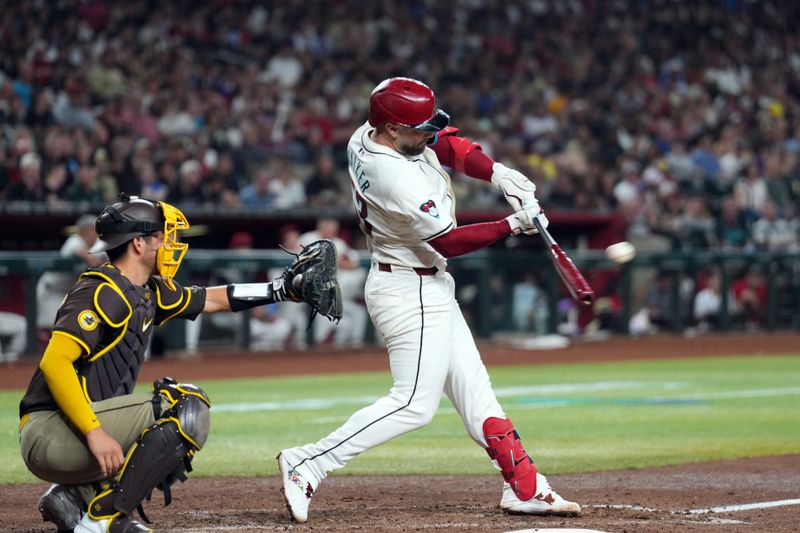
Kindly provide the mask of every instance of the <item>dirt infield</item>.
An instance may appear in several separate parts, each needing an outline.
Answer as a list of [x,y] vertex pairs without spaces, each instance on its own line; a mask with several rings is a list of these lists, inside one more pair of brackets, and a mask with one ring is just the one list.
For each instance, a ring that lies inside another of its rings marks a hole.
[[[499,512],[499,476],[335,476],[325,481],[316,493],[308,525],[292,524],[284,507],[277,477],[243,478],[195,478],[173,489],[174,503],[168,508],[161,508],[159,491],[146,510],[160,532],[322,531],[327,532],[359,531],[378,532],[434,531],[459,532],[504,532],[540,528],[587,528],[612,532],[755,531],[797,531],[800,520],[800,505],[761,506],[748,510],[728,509],[712,513],[700,512],[707,508],[800,499],[800,455],[672,466],[638,470],[611,471],[550,477],[551,483],[563,495],[584,505],[583,516],[570,518],[510,516]],[[704,336],[691,339],[667,336],[639,340],[619,339],[576,343],[562,350],[525,351],[488,343],[481,346],[486,365],[579,363],[590,361],[733,355],[761,355],[800,352],[800,333],[779,333],[768,335]],[[203,358],[148,361],[140,379],[145,380],[172,374],[185,381],[201,381],[205,379],[387,369],[387,362],[382,348],[332,354],[322,348],[306,352],[287,354],[204,354]],[[47,484],[0,485],[0,531],[36,533],[54,530],[39,522],[35,503]],[[36,363],[30,361],[0,367],[0,388],[18,388],[26,385]],[[273,459],[264,457],[256,470],[278,473]]]
[[[536,528],[588,528],[611,532],[753,532],[760,531],[783,532],[796,531],[800,520],[800,505],[693,515],[690,511],[715,507],[800,498],[800,455],[673,466],[641,470],[615,471],[552,477],[551,482],[560,493],[581,503],[585,509],[581,517],[567,518],[504,515],[497,507],[500,495],[498,476],[426,476],[368,477],[335,476],[325,481],[316,493],[307,525],[293,524],[288,517],[275,476],[260,478],[195,478],[173,489],[174,501],[168,509],[161,506],[159,491],[147,506],[146,512],[161,533],[277,531],[339,532],[354,531],[395,533],[412,531],[481,532],[503,532]],[[0,485],[2,531],[33,533],[53,531],[37,520],[36,503],[46,484],[15,486]]]

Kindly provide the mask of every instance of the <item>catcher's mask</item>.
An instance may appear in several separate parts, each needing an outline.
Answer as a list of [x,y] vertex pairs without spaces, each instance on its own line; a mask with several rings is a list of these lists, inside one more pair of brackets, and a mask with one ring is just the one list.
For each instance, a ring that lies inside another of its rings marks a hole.
[[184,214],[179,209],[169,204],[122,194],[123,200],[105,208],[95,221],[95,229],[99,238],[91,250],[91,254],[112,249],[127,243],[135,237],[149,235],[158,231],[164,231],[164,244],[157,252],[156,266],[158,273],[168,281],[175,276],[189,245],[178,241],[177,231],[189,229],[190,225]]

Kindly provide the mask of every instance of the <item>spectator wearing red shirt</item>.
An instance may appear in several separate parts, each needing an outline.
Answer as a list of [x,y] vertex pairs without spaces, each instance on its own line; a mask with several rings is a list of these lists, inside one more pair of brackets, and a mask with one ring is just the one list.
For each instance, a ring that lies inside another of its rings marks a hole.
[[732,283],[731,289],[738,304],[742,310],[745,321],[745,327],[748,329],[758,328],[763,322],[763,315],[767,292],[765,282],[762,274],[757,268],[751,267],[744,275]]

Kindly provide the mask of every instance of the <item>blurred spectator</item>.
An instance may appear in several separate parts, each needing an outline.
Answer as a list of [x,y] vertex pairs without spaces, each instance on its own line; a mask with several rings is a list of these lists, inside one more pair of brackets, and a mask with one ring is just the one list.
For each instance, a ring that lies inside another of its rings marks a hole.
[[108,204],[116,202],[119,197],[118,184],[112,172],[107,149],[102,147],[96,149],[93,155],[92,160],[97,170],[98,175],[97,180],[98,184],[103,196],[103,203]]
[[527,272],[520,281],[514,284],[512,292],[512,318],[515,329],[519,331],[529,331],[544,334],[547,330],[546,326],[548,315],[547,299],[545,294],[539,286],[535,275]]
[[639,197],[639,165],[633,161],[627,161],[622,167],[623,179],[617,183],[613,190],[614,197],[617,203],[622,205],[631,204],[637,201]]
[[763,318],[764,305],[766,301],[766,285],[763,276],[757,267],[750,267],[743,276],[735,280],[731,285],[731,289],[735,297],[737,305],[742,311],[745,322],[746,329],[757,329],[762,324]]
[[191,159],[181,163],[178,175],[178,183],[169,189],[167,196],[167,202],[180,208],[195,207],[203,204],[205,199],[202,188],[202,183],[201,166],[198,161]]
[[270,169],[266,167],[262,167],[256,171],[252,184],[244,187],[240,193],[240,201],[245,207],[262,209],[271,207],[275,201],[275,197],[271,190],[272,175]]
[[761,216],[752,226],[753,241],[759,249],[771,251],[794,252],[798,251],[798,233],[800,227],[796,218],[787,219],[779,215],[777,207],[772,201],[766,201]]
[[339,235],[340,224],[338,220],[329,218],[320,218],[315,230],[302,234],[299,238],[298,243],[304,246],[321,239],[328,239],[334,242],[337,252],[338,280],[341,288],[343,303],[343,316],[339,324],[320,319],[314,321],[314,337],[316,343],[332,343],[338,346],[359,346],[363,345],[367,324],[367,313],[364,301],[363,293],[367,272],[360,265],[358,256]]
[[76,179],[72,184],[67,187],[64,193],[63,198],[68,201],[76,203],[82,202],[86,202],[94,204],[102,204],[104,201],[104,195],[99,183],[97,168],[89,165],[83,165],[77,170]]
[[52,166],[46,173],[43,184],[45,200],[49,205],[56,205],[65,202],[64,194],[70,177],[68,171],[67,164],[59,163]]
[[745,176],[740,178],[737,181],[734,188],[734,197],[736,201],[737,207],[743,211],[748,220],[756,220],[760,215],[768,198],[766,182],[761,174],[759,167],[756,163],[752,163],[747,167]]
[[45,192],[41,178],[41,159],[36,153],[28,152],[21,156],[19,163],[19,168],[20,178],[18,182],[11,185],[6,197],[8,201],[43,201],[45,198]]
[[[693,305],[693,317],[697,324],[698,329],[702,332],[708,331],[719,327],[719,317],[722,299],[720,274],[715,270],[711,270],[705,278],[705,286],[696,294]],[[732,292],[730,291],[727,299],[728,313],[733,316],[737,311],[737,302]]]
[[25,317],[16,313],[4,311],[0,311],[0,363],[5,362],[14,362],[18,360],[25,347],[26,324],[27,324]]
[[743,249],[748,244],[750,236],[744,214],[738,207],[735,200],[732,196],[728,196],[723,199],[721,209],[716,224],[716,241],[722,249]]
[[[694,284],[687,278],[672,272],[663,271],[658,273],[653,281],[641,297],[641,308],[631,319],[629,326],[631,334],[642,334],[661,329],[667,329],[673,326],[682,326],[690,309],[689,305],[694,292]],[[678,275],[677,284],[677,294],[674,293],[673,278]],[[674,309],[673,305],[678,305]]]
[[[37,327],[49,329],[55,321],[56,313],[71,286],[76,282],[77,276],[70,272],[57,272],[53,271],[42,274],[37,283],[36,289],[38,310],[37,315]],[[86,214],[80,217],[75,224],[75,232],[66,239],[59,252],[61,256],[67,258],[74,257],[82,260],[81,271],[88,267],[98,266],[107,260],[106,253],[88,253],[97,240],[97,235],[95,231],[95,215]]]
[[220,153],[216,166],[206,180],[207,186],[207,198],[210,203],[217,205],[235,206],[239,204],[239,195],[238,197],[239,186],[238,179],[235,170],[235,165],[232,154],[227,151]]
[[326,152],[322,152],[316,159],[314,172],[305,184],[305,193],[311,206],[331,205],[337,205],[342,203],[343,189],[341,183],[347,183],[347,176],[337,176],[337,172],[333,156]]
[[157,178],[155,167],[149,161],[141,164],[136,172],[139,183],[141,187],[138,194],[141,197],[156,201],[166,201],[169,193],[169,188],[161,181]]
[[681,247],[688,250],[707,249],[715,242],[715,222],[708,211],[707,207],[703,198],[698,196],[694,196],[686,201],[684,212],[678,216],[675,222],[675,232],[677,241],[681,244]]
[[287,89],[294,87],[301,78],[303,71],[303,66],[299,59],[294,53],[289,45],[284,45],[275,56],[270,59],[260,77],[260,81],[268,82],[273,81],[277,81],[280,87]]
[[33,105],[29,108],[24,122],[29,126],[35,129],[45,128],[50,126],[54,123],[54,119],[50,110],[52,103],[52,92],[48,90],[41,90],[35,95]]
[[306,198],[303,183],[298,179],[294,177],[292,167],[287,164],[283,164],[278,167],[277,178],[270,181],[269,190],[274,196],[273,206],[277,208],[288,208],[301,206],[305,204]]

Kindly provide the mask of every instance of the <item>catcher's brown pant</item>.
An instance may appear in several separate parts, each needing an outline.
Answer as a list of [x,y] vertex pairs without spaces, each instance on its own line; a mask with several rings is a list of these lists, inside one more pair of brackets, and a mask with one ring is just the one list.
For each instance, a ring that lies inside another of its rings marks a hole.
[[[88,504],[95,495],[95,488],[92,483],[105,479],[96,460],[87,447],[84,436],[67,419],[61,411],[42,411],[29,413],[27,421],[21,424],[19,438],[22,457],[27,467],[34,475],[43,480],[56,483],[74,485]],[[152,393],[120,396],[91,404],[104,430],[120,444],[125,455],[145,428],[154,423]],[[162,411],[170,407],[165,399],[162,404]]]

